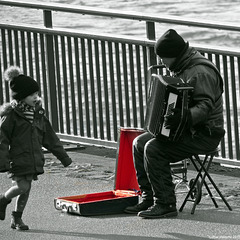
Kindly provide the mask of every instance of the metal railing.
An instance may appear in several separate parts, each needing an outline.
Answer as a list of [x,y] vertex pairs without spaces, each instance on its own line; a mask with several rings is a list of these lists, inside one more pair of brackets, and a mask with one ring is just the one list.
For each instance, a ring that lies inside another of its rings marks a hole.
[[[3,81],[3,72],[10,65],[19,65],[25,73],[31,75],[39,82],[46,112],[52,123],[62,140],[74,142],[81,142],[105,146],[116,147],[119,126],[126,127],[142,128],[144,124],[144,119],[147,91],[148,66],[156,64],[157,60],[153,50],[155,39],[155,23],[164,23],[211,28],[240,32],[240,26],[186,19],[178,17],[165,17],[151,16],[134,13],[129,14],[116,11],[65,5],[8,1],[0,1],[0,5],[4,5],[38,9],[43,10],[44,27],[37,27],[25,25],[0,24],[0,104],[10,100],[8,84]],[[221,149],[218,161],[238,165],[240,160],[239,141],[239,129],[240,117],[239,102],[240,50],[198,45],[197,49],[217,65],[225,81],[224,108],[226,127],[226,134],[221,144]],[[93,34],[72,30],[53,28],[52,17],[52,11],[62,11],[66,12],[136,20],[146,22],[146,32],[147,38],[143,39],[125,36],[105,34]]]

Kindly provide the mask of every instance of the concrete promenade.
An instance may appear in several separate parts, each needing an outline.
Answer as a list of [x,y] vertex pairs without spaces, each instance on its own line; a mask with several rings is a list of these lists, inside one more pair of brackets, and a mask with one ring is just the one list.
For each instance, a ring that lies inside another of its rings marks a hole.
[[[220,189],[227,198],[229,203],[232,207],[234,211],[229,211],[223,202],[217,198],[220,207],[216,209],[207,195],[203,191],[203,196],[200,203],[197,207],[194,216],[190,212],[192,203],[188,202],[184,209],[177,218],[169,219],[160,219],[148,220],[132,215],[123,214],[87,217],[70,215],[54,209],[53,199],[59,197],[76,195],[88,193],[108,191],[114,189],[114,182],[115,160],[114,151],[109,152],[99,149],[86,147],[86,149],[74,151],[69,149],[69,154],[72,158],[74,162],[72,166],[68,168],[63,168],[55,158],[50,154],[46,154],[46,161],[45,174],[40,176],[38,181],[33,182],[31,195],[23,217],[24,222],[29,225],[30,231],[18,231],[10,229],[10,215],[14,207],[15,200],[8,206],[6,220],[0,222],[0,240],[62,240],[92,240],[96,239],[117,240],[125,240],[129,239],[136,240],[169,240],[180,239],[185,240],[228,239],[240,239],[240,178],[234,176],[230,176],[223,171],[219,171],[213,174],[213,177]],[[11,180],[7,178],[6,174],[0,174],[1,192],[3,192],[11,186]],[[177,194],[178,206],[182,203],[184,194]],[[195,172],[189,169],[188,174],[189,179],[194,176]]]

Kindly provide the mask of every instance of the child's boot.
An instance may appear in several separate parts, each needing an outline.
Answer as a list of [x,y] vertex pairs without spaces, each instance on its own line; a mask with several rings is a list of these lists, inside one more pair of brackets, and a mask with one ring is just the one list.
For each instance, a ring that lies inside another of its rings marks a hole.
[[13,211],[12,214],[11,227],[12,229],[23,230],[29,230],[29,227],[23,223],[22,219],[20,218],[22,218],[22,214],[24,213],[20,212],[17,212]]
[[4,220],[5,218],[7,205],[12,201],[10,200],[8,200],[4,195],[0,195],[0,220]]

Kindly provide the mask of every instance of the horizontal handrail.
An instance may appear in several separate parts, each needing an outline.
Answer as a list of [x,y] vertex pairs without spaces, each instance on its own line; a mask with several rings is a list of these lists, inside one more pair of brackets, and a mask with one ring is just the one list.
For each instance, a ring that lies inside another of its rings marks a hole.
[[218,29],[232,31],[240,31],[240,27],[238,24],[213,21],[201,20],[175,16],[162,15],[160,18],[158,14],[141,14],[138,12],[128,11],[130,12],[124,11],[120,11],[111,9],[111,10],[92,7],[86,7],[74,5],[64,4],[45,3],[38,2],[32,3],[25,1],[13,1],[1,0],[0,5],[5,5],[10,6],[30,8],[45,10],[67,12],[72,13],[93,15],[98,16],[115,18],[119,18],[135,20],[142,21],[151,22],[155,22],[168,23],[173,24],[207,28]]
[[137,44],[145,46],[153,46],[155,42],[155,41],[150,40],[146,39],[141,40],[138,38],[133,37],[129,36],[128,37],[119,35],[101,34],[93,33],[91,32],[74,30],[72,29],[68,31],[68,30],[61,28],[53,28],[55,29],[49,28],[34,27],[31,25],[20,25],[4,24],[0,24],[0,28],[3,28],[11,30],[27,31],[35,33],[50,34],[55,35],[59,35],[82,37],[89,39],[97,39],[105,41],[110,41],[117,42],[121,43],[122,42],[126,43]]
[[[117,35],[112,36],[114,35],[103,33],[105,34],[91,33],[86,31],[82,31],[74,30],[73,29],[69,30],[61,28],[48,28],[34,27],[31,25],[22,25],[2,24],[0,22],[0,28],[3,28],[11,30],[28,31],[35,33],[49,34],[56,35],[62,35],[74,37],[74,36],[79,37],[81,37],[89,39],[96,39],[105,41],[109,41],[121,43],[134,44],[140,45],[148,47],[149,46],[154,46],[155,42],[156,41],[145,39],[141,39],[138,37],[127,36]],[[220,50],[217,46],[213,46],[209,47],[209,45],[201,44],[195,44],[191,46],[196,47],[199,51],[203,51],[207,53],[221,54],[231,56],[235,56],[240,57],[240,49],[231,48],[225,47],[221,47],[221,49]]]

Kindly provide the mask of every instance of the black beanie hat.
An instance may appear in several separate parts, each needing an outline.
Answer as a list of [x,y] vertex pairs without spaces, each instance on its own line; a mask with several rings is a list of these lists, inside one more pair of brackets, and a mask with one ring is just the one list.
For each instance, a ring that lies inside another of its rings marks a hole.
[[8,81],[10,81],[10,87],[12,91],[12,98],[17,100],[21,100],[34,93],[38,91],[39,91],[39,86],[38,84],[32,77],[21,74],[21,70],[17,67],[15,67],[13,66],[6,70],[5,75],[5,79]]
[[164,33],[158,40],[155,45],[155,52],[159,57],[164,58],[173,58],[178,57],[185,47],[187,43],[184,40],[175,30],[171,29],[170,29]]

